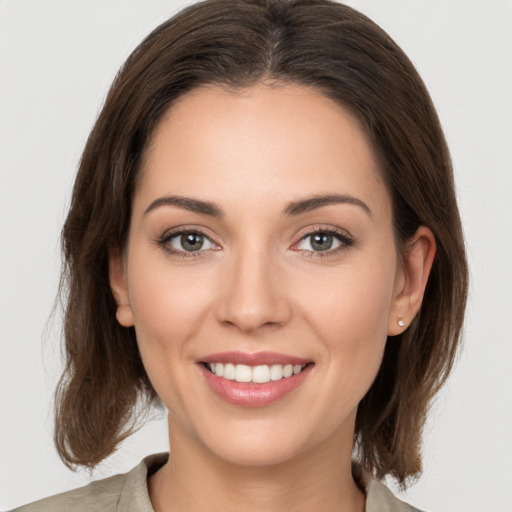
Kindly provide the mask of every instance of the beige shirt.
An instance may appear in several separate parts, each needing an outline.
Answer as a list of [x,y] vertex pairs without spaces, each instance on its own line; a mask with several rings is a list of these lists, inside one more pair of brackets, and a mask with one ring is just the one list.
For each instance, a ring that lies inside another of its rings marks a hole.
[[[154,512],[149,497],[147,485],[148,472],[154,472],[166,462],[168,454],[164,453],[146,457],[141,463],[129,472],[93,482],[86,486],[47,498],[16,509],[12,512]],[[416,509],[397,499],[385,485],[367,475],[363,475],[363,482],[366,492],[366,512],[421,512]]]

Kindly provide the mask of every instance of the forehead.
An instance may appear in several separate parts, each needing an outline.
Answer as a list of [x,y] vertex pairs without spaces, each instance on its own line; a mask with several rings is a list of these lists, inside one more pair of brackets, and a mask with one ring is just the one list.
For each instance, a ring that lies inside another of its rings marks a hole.
[[233,91],[211,86],[198,88],[180,98],[168,111],[159,123],[147,148],[137,195],[147,202],[163,194],[184,194],[215,201],[227,202],[242,198],[247,206],[295,199],[306,194],[340,193],[357,195],[373,203],[389,203],[389,196],[374,159],[373,151],[357,120],[338,104],[311,88],[290,84],[274,86],[259,84],[250,88]]

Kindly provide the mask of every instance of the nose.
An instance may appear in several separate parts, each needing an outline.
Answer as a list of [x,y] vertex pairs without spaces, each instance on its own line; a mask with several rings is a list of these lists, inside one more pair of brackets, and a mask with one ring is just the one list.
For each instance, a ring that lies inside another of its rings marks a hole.
[[291,316],[291,306],[287,298],[286,288],[282,272],[266,251],[252,251],[248,250],[228,263],[229,267],[222,278],[222,293],[216,308],[217,320],[223,324],[232,326],[246,333],[253,333],[264,328],[281,326],[287,323]]

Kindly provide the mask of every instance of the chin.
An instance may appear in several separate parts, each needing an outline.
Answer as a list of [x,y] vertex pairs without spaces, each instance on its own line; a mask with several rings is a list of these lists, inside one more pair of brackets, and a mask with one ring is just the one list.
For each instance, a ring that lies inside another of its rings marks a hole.
[[205,429],[200,428],[196,433],[202,445],[213,455],[224,462],[244,466],[267,466],[278,465],[295,459],[323,441],[323,436],[328,437],[328,433],[318,429],[314,429],[304,421],[299,427],[296,420],[288,418],[275,418],[256,418],[234,421],[222,422],[217,429],[210,423],[204,421]]
[[217,457],[227,463],[240,466],[255,467],[273,466],[285,463],[294,459],[300,455],[298,447],[277,439],[272,440],[264,439],[245,439],[235,440],[226,440],[226,443],[220,443],[218,439],[215,447],[211,451]]

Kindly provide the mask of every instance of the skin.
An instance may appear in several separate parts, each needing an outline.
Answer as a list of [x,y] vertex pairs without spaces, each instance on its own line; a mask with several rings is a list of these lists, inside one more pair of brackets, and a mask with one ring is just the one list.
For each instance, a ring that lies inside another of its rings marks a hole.
[[[350,465],[357,406],[376,376],[388,336],[404,331],[419,309],[435,249],[433,234],[421,227],[400,259],[393,236],[391,196],[380,175],[367,140],[355,119],[340,107],[310,88],[287,84],[271,87],[259,84],[239,92],[204,86],[182,97],[161,120],[146,153],[141,179],[135,195],[128,241],[123,253],[112,252],[110,263],[111,286],[118,305],[117,318],[123,326],[135,326],[142,359],[153,386],[169,411],[170,461],[149,479],[150,498],[156,511],[216,510],[277,511],[285,510],[364,511],[365,497],[353,480]],[[281,400],[263,407],[247,408],[224,402],[209,389],[196,361],[209,354],[235,350],[246,352],[273,351],[314,361],[314,367],[301,386]],[[348,203],[329,204],[294,215],[284,213],[290,202],[333,193],[355,198],[365,205]],[[201,230],[208,238],[202,249],[191,256],[179,244],[180,236],[159,244],[170,231],[182,227]],[[214,203],[224,214],[220,217],[194,212],[179,206],[153,203],[172,194]],[[334,230],[342,234],[329,251],[312,250],[310,230]]]

